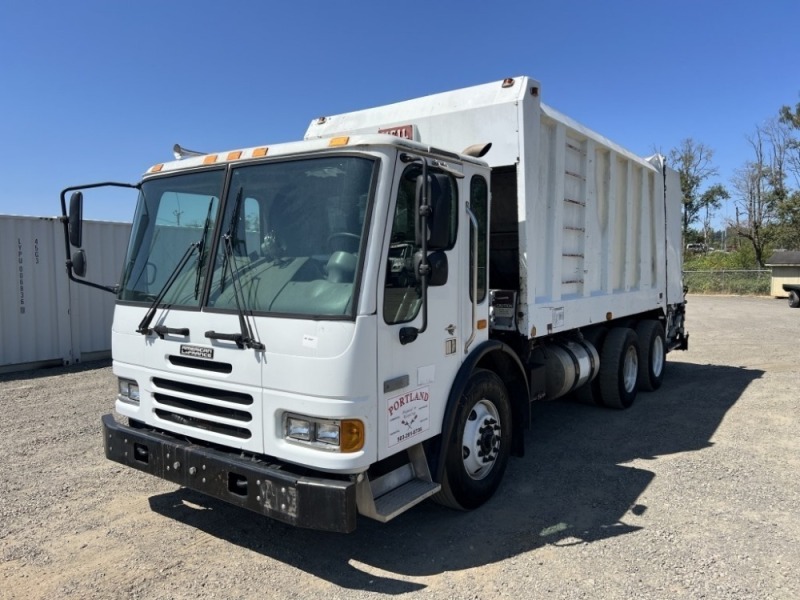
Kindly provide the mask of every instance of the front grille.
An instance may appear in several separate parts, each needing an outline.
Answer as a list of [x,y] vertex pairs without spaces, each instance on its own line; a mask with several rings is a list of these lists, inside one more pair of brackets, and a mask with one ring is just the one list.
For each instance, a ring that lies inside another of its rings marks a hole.
[[154,389],[153,398],[156,415],[161,419],[187,427],[242,439],[250,439],[252,435],[248,425],[254,419],[248,407],[253,404],[253,396],[241,392],[187,383],[161,378],[153,378]]
[[153,383],[159,388],[165,390],[182,393],[188,395],[201,396],[217,400],[245,405],[251,405],[254,399],[248,394],[232,391],[169,380],[161,378],[154,378]]
[[252,436],[249,429],[229,425],[163,410],[156,409],[155,414],[163,420],[198,429],[209,431],[242,439],[248,439]]

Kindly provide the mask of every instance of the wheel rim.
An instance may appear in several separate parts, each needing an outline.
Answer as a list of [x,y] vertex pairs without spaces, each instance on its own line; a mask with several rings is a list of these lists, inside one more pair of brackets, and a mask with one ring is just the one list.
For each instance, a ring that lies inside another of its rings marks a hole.
[[484,478],[490,473],[494,466],[500,450],[501,432],[499,413],[497,408],[490,400],[482,399],[472,408],[465,424],[462,440],[462,459],[466,473],[474,480],[480,480]]
[[653,341],[653,344],[651,350],[651,362],[653,375],[657,378],[660,376],[664,366],[665,356],[663,339],[657,335]]
[[632,393],[634,390],[637,382],[638,374],[638,354],[636,348],[632,345],[626,350],[623,367],[623,383],[626,393]]

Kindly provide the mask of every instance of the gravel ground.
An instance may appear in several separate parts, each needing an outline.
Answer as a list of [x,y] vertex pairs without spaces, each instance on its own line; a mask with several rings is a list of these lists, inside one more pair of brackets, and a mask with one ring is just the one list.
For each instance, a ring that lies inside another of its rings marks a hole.
[[399,595],[433,598],[721,598],[800,598],[800,454],[798,390],[800,383],[793,342],[798,336],[800,310],[790,310],[784,301],[760,298],[690,296],[689,305],[690,352],[671,353],[663,388],[641,396],[629,411],[616,412],[565,401],[537,405],[524,459],[513,459],[497,496],[480,510],[462,514],[426,502],[385,526],[362,518],[355,533],[346,535],[299,531],[104,460],[99,417],[112,409],[115,381],[108,363],[0,376],[0,598],[343,598],[352,599]]

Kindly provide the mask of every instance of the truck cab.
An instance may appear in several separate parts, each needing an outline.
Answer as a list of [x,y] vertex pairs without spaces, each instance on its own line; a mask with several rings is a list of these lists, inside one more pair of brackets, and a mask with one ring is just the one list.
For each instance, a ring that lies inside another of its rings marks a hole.
[[[387,134],[311,141],[197,157],[153,166],[142,180],[112,328],[113,370],[121,382],[114,409],[128,424],[105,418],[107,453],[112,458],[296,524],[347,531],[355,525],[354,491],[372,466],[401,454],[400,468],[417,489],[415,502],[439,491],[418,448],[416,467],[406,451],[440,435],[453,383],[469,351],[488,339],[487,240],[489,169],[477,158],[444,153]],[[204,461],[190,458],[189,446],[202,447],[204,453],[227,449],[249,466],[203,476]],[[295,482],[281,494],[267,472],[250,473],[254,465],[294,478],[314,472],[314,486]],[[393,516],[398,506],[383,510],[362,500],[360,509],[377,517]],[[321,498],[299,498],[323,489]],[[396,474],[396,465],[379,468]]]

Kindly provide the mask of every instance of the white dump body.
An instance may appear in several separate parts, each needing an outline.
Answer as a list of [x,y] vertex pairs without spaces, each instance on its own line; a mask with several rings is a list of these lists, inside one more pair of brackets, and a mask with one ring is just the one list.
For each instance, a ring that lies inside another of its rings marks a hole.
[[[310,124],[305,139],[368,132],[391,132],[449,152],[460,152],[474,144],[492,142],[491,150],[483,157],[496,174],[505,173],[506,184],[497,184],[503,177],[493,175],[492,196],[492,253],[512,247],[515,286],[490,280],[491,287],[514,287],[519,290],[517,329],[525,336],[540,337],[611,319],[658,310],[666,312],[667,306],[682,303],[680,216],[681,196],[678,173],[663,166],[661,157],[641,158],[540,102],[540,83],[525,76],[360,111],[318,119]],[[504,233],[502,219],[510,214],[517,225]]]

